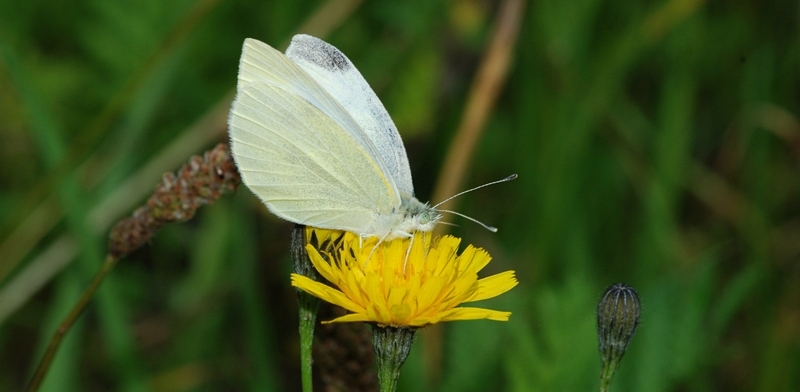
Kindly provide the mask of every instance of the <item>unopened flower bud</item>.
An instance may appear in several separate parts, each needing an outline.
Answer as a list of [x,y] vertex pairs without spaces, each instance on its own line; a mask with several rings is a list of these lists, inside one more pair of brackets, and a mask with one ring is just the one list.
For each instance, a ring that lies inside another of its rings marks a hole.
[[631,287],[624,284],[613,284],[607,288],[598,306],[597,315],[597,328],[599,344],[599,350],[602,364],[601,377],[601,391],[607,389],[638,326],[641,310],[640,300],[636,291]]

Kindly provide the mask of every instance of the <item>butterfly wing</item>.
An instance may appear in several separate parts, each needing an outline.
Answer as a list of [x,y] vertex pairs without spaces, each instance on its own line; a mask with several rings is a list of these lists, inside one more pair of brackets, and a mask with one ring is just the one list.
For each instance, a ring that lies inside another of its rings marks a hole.
[[258,41],[249,39],[245,41],[241,62],[237,96],[232,106],[229,122],[232,151],[245,183],[266,205],[276,215],[293,222],[319,227],[367,233],[375,215],[388,214],[400,205],[398,192],[379,161],[374,160],[376,152],[368,140],[358,140],[358,126],[335,100],[301,69],[280,52]]
[[301,34],[294,36],[285,55],[304,70],[335,99],[341,104],[376,148],[388,171],[399,191],[410,196],[414,195],[409,163],[404,145],[397,129],[383,105],[366,81],[346,56],[333,46],[315,37]]

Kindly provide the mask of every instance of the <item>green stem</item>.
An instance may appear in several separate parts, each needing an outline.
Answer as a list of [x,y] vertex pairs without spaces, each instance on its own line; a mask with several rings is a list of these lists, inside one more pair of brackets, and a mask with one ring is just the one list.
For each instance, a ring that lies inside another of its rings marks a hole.
[[600,392],[608,392],[609,389],[614,376],[619,367],[620,361],[618,360],[610,360],[612,361],[604,362],[602,365],[600,380]]
[[313,392],[312,367],[312,347],[314,335],[314,331],[318,307],[320,303],[319,299],[303,292],[298,294],[299,308],[300,357],[301,361],[301,372],[302,388],[303,392]]
[[[302,392],[313,392],[312,365],[313,360],[312,355],[312,350],[315,324],[319,305],[321,301],[317,298],[298,289],[299,326],[300,342],[301,376],[302,388]],[[295,273],[303,275],[315,280],[320,280],[311,263],[305,250],[305,245],[307,242],[305,236],[305,226],[299,225],[295,225],[292,235],[290,248]]]
[[402,366],[408,356],[415,337],[416,328],[405,328],[383,327],[373,325],[373,346],[377,367],[380,389],[381,392],[394,392],[397,388],[397,382],[400,372]]
[[62,321],[51,339],[46,351],[38,366],[30,383],[27,389],[28,392],[34,392],[38,390],[46,375],[63,338],[77,319],[85,309],[105,277],[113,268],[119,259],[109,254],[100,269],[93,278],[89,285],[67,315]]

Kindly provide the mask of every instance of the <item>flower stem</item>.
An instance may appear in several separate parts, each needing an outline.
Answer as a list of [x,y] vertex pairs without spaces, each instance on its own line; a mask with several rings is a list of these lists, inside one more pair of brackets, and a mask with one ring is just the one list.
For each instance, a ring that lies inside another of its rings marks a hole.
[[34,392],[38,390],[46,375],[63,338],[77,319],[85,309],[107,274],[113,269],[119,258],[108,254],[100,269],[93,278],[89,285],[67,315],[62,321],[51,339],[44,355],[39,364],[27,389],[28,392]]
[[610,386],[614,376],[616,372],[619,367],[620,361],[618,360],[612,360],[607,363],[603,363],[600,379],[600,392],[608,392]]
[[408,356],[415,337],[416,328],[405,328],[381,327],[373,324],[373,344],[378,372],[379,383],[381,392],[392,392],[396,391],[399,376],[401,367]]
[[312,392],[313,388],[312,371],[312,347],[314,335],[314,331],[318,307],[320,303],[320,300],[304,292],[298,292],[299,312],[300,353],[301,365],[301,374],[302,388],[303,392]]
[[[298,298],[299,318],[300,350],[302,392],[313,392],[312,365],[313,361],[312,354],[312,350],[315,324],[318,310],[321,300],[299,289],[297,293]],[[295,273],[301,274],[315,280],[320,280],[311,263],[305,250],[306,239],[304,234],[305,230],[305,226],[299,225],[295,225],[292,235],[291,242],[291,254]]]

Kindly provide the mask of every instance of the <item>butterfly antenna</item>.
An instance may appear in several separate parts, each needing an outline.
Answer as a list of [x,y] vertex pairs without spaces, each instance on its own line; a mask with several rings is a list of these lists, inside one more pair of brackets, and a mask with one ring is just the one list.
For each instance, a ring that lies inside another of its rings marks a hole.
[[492,232],[497,232],[498,230],[496,227],[490,226],[483,223],[473,218],[463,214],[454,211],[448,210],[439,210],[437,211],[450,213],[464,218],[474,222],[480,225],[486,229]]
[[[443,204],[455,198],[467,193],[492,185],[496,184],[510,181],[515,179],[519,176],[517,174],[513,174],[505,178],[484,184],[464,191],[460,192],[456,194],[433,206],[434,209]],[[479,224],[480,222],[475,221]],[[488,228],[485,224],[484,226]]]

